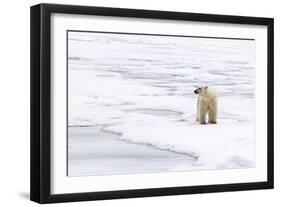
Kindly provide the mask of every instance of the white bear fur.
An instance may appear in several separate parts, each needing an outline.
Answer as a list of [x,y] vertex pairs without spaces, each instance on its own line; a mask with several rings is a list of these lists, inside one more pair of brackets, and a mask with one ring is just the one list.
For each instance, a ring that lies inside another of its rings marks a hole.
[[217,122],[218,102],[217,94],[216,94],[215,90],[209,87],[205,86],[206,87],[200,87],[198,88],[194,91],[197,95],[198,93],[197,106],[197,114],[196,121],[199,121],[200,124],[206,124],[207,118],[207,113],[208,115],[208,123],[212,124],[216,124]]

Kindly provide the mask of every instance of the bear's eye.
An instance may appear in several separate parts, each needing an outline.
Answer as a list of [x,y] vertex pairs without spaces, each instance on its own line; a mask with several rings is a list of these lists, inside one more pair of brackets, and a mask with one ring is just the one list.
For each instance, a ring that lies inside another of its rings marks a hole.
[[202,88],[199,88],[199,92],[201,89]]

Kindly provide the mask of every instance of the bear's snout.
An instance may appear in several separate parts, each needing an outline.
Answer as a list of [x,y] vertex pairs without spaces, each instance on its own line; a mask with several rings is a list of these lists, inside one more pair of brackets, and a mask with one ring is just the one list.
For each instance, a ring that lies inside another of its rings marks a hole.
[[195,91],[194,89],[194,93],[197,94],[199,93],[197,88]]

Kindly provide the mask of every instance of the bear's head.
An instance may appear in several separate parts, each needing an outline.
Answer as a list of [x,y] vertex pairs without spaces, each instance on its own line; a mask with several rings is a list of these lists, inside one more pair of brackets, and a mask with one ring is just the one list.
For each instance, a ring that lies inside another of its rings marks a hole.
[[197,87],[195,91],[194,89],[194,92],[195,94],[204,95],[206,92],[208,88],[209,87],[206,86],[202,87]]

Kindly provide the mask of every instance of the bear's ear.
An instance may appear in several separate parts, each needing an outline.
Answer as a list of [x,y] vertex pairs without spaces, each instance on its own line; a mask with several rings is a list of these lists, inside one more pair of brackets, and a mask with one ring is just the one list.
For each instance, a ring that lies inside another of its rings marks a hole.
[[209,88],[207,87],[209,86],[205,86],[205,89]]

